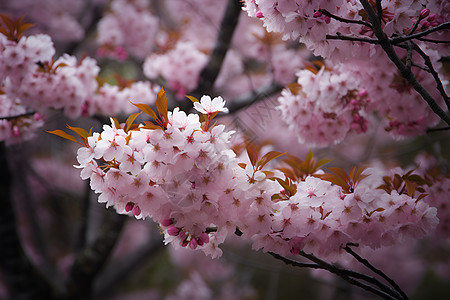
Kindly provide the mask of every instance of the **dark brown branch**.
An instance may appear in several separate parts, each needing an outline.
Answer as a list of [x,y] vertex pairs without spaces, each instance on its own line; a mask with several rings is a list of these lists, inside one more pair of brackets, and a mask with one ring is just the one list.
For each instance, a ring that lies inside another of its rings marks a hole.
[[373,26],[369,23],[364,21],[359,20],[355,20],[347,19],[331,14],[331,13],[324,9],[319,9],[319,12],[331,18],[344,23],[357,24],[359,24],[370,28]]
[[24,117],[28,117],[33,115],[37,112],[32,111],[34,112],[29,112],[18,115],[4,117],[0,117],[0,120],[11,120]]
[[408,69],[398,56],[394,49],[393,50],[393,46],[388,38],[381,28],[381,25],[370,3],[366,0],[360,0],[373,26],[373,30],[376,36],[379,41],[381,46],[389,58],[396,66],[402,75],[422,97],[428,104],[433,111],[435,113],[443,120],[450,125],[450,118],[444,111],[436,102],[426,89],[419,82],[414,75],[411,70]]
[[391,44],[395,44],[403,42],[408,40],[417,39],[437,31],[442,30],[449,29],[450,27],[450,22],[447,22],[431,28],[422,32],[406,36],[402,36],[390,39]]
[[426,66],[427,66],[435,81],[438,89],[440,93],[443,98],[448,109],[450,110],[450,107],[449,98],[445,91],[441,81],[438,74],[434,68],[432,63],[428,55],[426,55],[424,51],[416,44],[414,42],[410,41],[414,49],[424,60]]
[[87,246],[78,254],[72,267],[70,275],[66,285],[67,289],[67,299],[90,299],[92,295],[93,283],[95,279],[105,264],[117,241],[122,228],[127,217],[116,213],[115,211],[110,209],[106,211],[107,219],[103,222],[100,234],[92,244]]
[[381,23],[382,17],[382,13],[383,13],[382,11],[381,0],[376,0],[376,4],[377,16]]
[[[328,271],[342,278],[351,284],[352,284],[370,292],[379,296],[385,299],[391,299],[389,300],[399,299],[397,293],[384,284],[383,287],[383,291],[378,289],[374,287],[363,283],[349,276],[350,274],[346,273],[341,269],[334,265],[328,263],[322,260],[311,254],[308,254],[302,251],[298,254],[314,262],[319,265],[323,266]],[[350,273],[353,274],[357,272]]]
[[52,289],[46,278],[41,274],[37,270],[30,261],[23,250],[17,229],[15,213],[13,208],[11,191],[12,179],[8,163],[6,148],[3,141],[0,145],[0,202],[1,206],[0,215],[0,239],[1,243],[0,252],[0,269],[11,299],[27,300],[28,299],[52,299]]
[[253,104],[257,102],[273,95],[280,92],[283,88],[283,86],[273,81],[270,85],[264,86],[244,95],[241,96],[230,101],[227,105],[230,113],[236,112]]
[[241,12],[241,1],[237,0],[228,0],[227,7],[221,22],[220,28],[214,48],[209,57],[208,63],[200,73],[199,83],[196,89],[191,93],[196,97],[207,94],[210,94],[216,79],[220,71],[227,52],[230,47],[233,34],[238,22],[239,16]]
[[427,129],[427,133],[441,131],[445,131],[450,130],[450,126],[446,127],[440,128],[433,128]]
[[146,263],[156,259],[157,255],[160,250],[164,249],[164,245],[160,235],[155,238],[152,238],[146,243],[134,251],[134,252],[127,255],[121,260],[109,265],[99,277],[94,292],[94,299],[108,299],[108,296],[114,291],[114,287],[119,287],[124,278],[126,278],[137,271],[149,265]]
[[424,38],[418,38],[418,40],[425,42],[427,42],[439,44],[450,44],[450,41],[439,40],[435,40]]
[[372,271],[380,276],[386,280],[402,297],[401,299],[405,299],[406,300],[408,299],[408,297],[397,284],[397,283],[388,276],[385,274],[380,270],[376,268],[372,265],[365,259],[360,256],[349,247],[347,244],[344,248],[345,251],[354,257],[357,261],[361,263]]
[[379,44],[379,41],[375,39],[365,38],[356,37],[352,36],[345,36],[338,32],[336,35],[326,35],[326,39],[333,40],[343,40],[352,41],[369,43],[374,44]]
[[88,219],[90,204],[90,197],[91,193],[90,182],[86,180],[84,194],[80,202],[80,224],[78,230],[74,247],[74,252],[77,253],[85,247],[87,243],[87,239]]

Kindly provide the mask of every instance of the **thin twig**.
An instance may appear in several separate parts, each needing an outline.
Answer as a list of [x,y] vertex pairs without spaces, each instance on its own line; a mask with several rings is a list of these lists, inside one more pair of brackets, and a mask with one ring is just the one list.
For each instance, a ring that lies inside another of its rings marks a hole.
[[238,111],[255,103],[266,98],[278,93],[283,89],[283,86],[276,82],[272,82],[271,84],[262,87],[252,91],[252,92],[245,94],[230,101],[228,105],[229,113],[233,113]]
[[397,293],[389,287],[377,279],[373,277],[354,271],[345,269],[325,262],[321,260],[316,257],[318,263],[303,263],[293,260],[289,259],[278,254],[271,252],[267,252],[275,258],[280,260],[287,264],[295,267],[308,268],[319,269],[326,270],[331,272],[334,271],[334,274],[338,275],[339,277],[346,276],[352,277],[363,280],[369,283],[371,283],[379,287],[384,293],[397,297]]
[[360,256],[349,247],[347,244],[344,248],[345,251],[351,255],[359,262],[383,278],[404,298],[401,298],[406,300],[409,298],[408,297],[403,291],[397,284],[397,283],[384,273],[380,270],[370,264],[370,262]]
[[427,129],[426,133],[427,131],[427,133],[431,132],[444,131],[450,130],[450,126],[446,127],[438,128],[431,128]]
[[338,32],[336,35],[326,35],[326,39],[333,40],[342,40],[353,41],[369,43],[374,44],[379,44],[379,42],[377,39],[363,38],[359,37],[342,35],[342,34]]
[[24,117],[28,117],[33,115],[37,112],[34,111],[32,112],[28,112],[21,114],[12,116],[0,117],[0,120],[11,120]]
[[439,40],[435,40],[424,38],[418,38],[418,40],[426,42],[434,43],[439,44],[450,44],[450,41]]
[[[363,283],[341,272],[341,270],[337,267],[322,260],[311,254],[308,254],[300,250],[299,255],[300,255],[320,265],[324,266],[325,269],[332,273],[337,275],[345,280],[350,283],[373,293],[385,299],[389,299],[391,300],[398,299],[397,294],[392,290],[392,294],[384,291],[379,290],[372,286]],[[388,291],[389,287],[385,286]]]
[[447,22],[431,28],[422,32],[406,36],[402,36],[390,39],[390,44],[395,44],[403,42],[408,40],[417,39],[437,31],[442,30],[449,29],[450,27],[450,22]]
[[428,67],[429,71],[432,75],[436,82],[437,88],[439,91],[445,102],[448,109],[450,110],[450,107],[449,98],[445,91],[445,90],[441,81],[438,74],[434,68],[432,63],[429,57],[418,45],[411,41],[410,42],[414,49],[424,60],[426,66]]
[[324,9],[319,9],[319,12],[331,18],[344,23],[359,24],[370,28],[373,26],[368,22],[363,21],[359,20],[356,20],[346,19],[335,15],[331,13]]

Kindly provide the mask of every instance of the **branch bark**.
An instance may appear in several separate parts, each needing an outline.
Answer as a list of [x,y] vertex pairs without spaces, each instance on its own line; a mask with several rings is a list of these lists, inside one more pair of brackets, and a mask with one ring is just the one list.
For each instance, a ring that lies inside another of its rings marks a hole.
[[12,183],[10,171],[8,163],[6,147],[4,143],[0,143],[0,202],[1,206],[0,215],[0,239],[2,244],[0,248],[0,266],[3,277],[7,286],[10,298],[22,300],[33,299],[48,299],[52,298],[53,291],[51,285],[43,275],[38,272],[25,253],[22,246],[17,229],[15,215],[13,207],[11,189]]
[[67,293],[67,299],[91,299],[94,281],[109,257],[117,241],[125,221],[127,217],[119,214],[112,210],[107,210],[107,219],[103,222],[100,234],[92,244],[87,246],[78,254],[72,267],[70,275],[66,285]]
[[230,47],[234,31],[237,25],[242,5],[241,1],[237,0],[229,0],[227,4],[226,10],[222,19],[219,32],[217,38],[214,49],[210,55],[208,62],[200,74],[200,80],[196,89],[192,92],[194,96],[199,96],[211,93],[214,83],[220,71],[227,52]]

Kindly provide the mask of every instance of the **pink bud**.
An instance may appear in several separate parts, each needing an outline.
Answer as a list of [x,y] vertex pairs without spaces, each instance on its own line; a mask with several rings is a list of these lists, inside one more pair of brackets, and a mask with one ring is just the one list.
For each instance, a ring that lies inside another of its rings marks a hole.
[[313,16],[314,18],[318,18],[322,16],[322,13],[319,11],[315,11],[317,12],[314,12]]
[[182,247],[185,247],[190,243],[186,240],[184,240],[180,243]]
[[18,126],[16,124],[14,127],[13,125],[12,132],[14,137],[18,137],[20,134],[20,130]]
[[36,112],[33,116],[36,121],[38,121],[42,119],[42,115],[40,113]]
[[436,21],[435,21],[431,23],[431,26],[434,27],[440,25],[440,23]]
[[358,95],[360,97],[366,97],[368,95],[367,90],[364,89],[360,91],[359,90]]
[[264,17],[262,12],[260,11],[259,11],[256,13],[256,17],[259,18],[263,18]]
[[195,239],[197,240],[197,244],[200,246],[203,246],[204,243],[203,242],[200,238]]
[[426,8],[424,8],[420,13],[420,15],[419,15],[421,19],[428,17],[430,13],[430,10]]
[[436,17],[436,15],[434,14],[430,14],[427,20],[430,22],[434,20]]
[[161,222],[161,225],[167,227],[173,224],[173,219],[169,218],[165,219]]
[[183,240],[186,238],[186,233],[184,231],[180,231],[179,233],[179,237],[182,241]]
[[331,18],[329,16],[325,16],[324,19],[325,23],[328,24],[331,22]]
[[137,205],[135,205],[132,210],[133,215],[135,216],[139,216],[141,214],[141,210],[139,206]]
[[196,249],[198,244],[197,243],[196,239],[191,239],[191,241],[189,243],[189,247],[193,250],[195,250]]
[[208,243],[209,241],[209,235],[205,232],[204,232],[199,236],[199,240],[200,240],[204,243]]
[[180,232],[180,229],[173,225],[167,228],[167,231],[170,236],[178,236]]
[[429,27],[430,25],[431,24],[427,21],[423,21],[425,22],[421,22],[422,29],[425,29]]
[[132,202],[128,202],[125,207],[126,212],[130,212],[133,208],[134,207],[134,203]]

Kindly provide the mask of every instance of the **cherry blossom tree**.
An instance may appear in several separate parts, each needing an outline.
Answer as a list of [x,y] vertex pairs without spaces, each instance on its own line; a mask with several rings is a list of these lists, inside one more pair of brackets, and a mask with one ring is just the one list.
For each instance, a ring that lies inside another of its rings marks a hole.
[[[413,287],[426,282],[426,269],[442,283],[449,279],[450,178],[448,174],[448,131],[450,124],[448,91],[450,4],[439,0],[404,1],[376,0],[345,1],[261,0],[230,1],[198,0],[122,0],[48,1],[8,0],[0,4],[0,154],[2,216],[1,223],[0,295],[12,299],[80,299],[110,297],[120,282],[149,260],[158,267],[157,260],[165,260],[187,276],[174,282],[176,272],[165,281],[173,288],[169,293],[161,283],[128,297],[159,299],[258,299],[262,297],[289,297],[272,277],[261,293],[258,283],[244,279],[243,264],[231,259],[236,252],[251,247],[253,255],[272,261],[269,269],[311,270],[306,280],[335,287],[332,293],[389,299],[405,299],[420,292]],[[399,256],[415,266],[408,281],[397,271],[405,268]],[[440,288],[427,288],[430,297],[442,297]],[[146,274],[159,274],[155,268]]]

